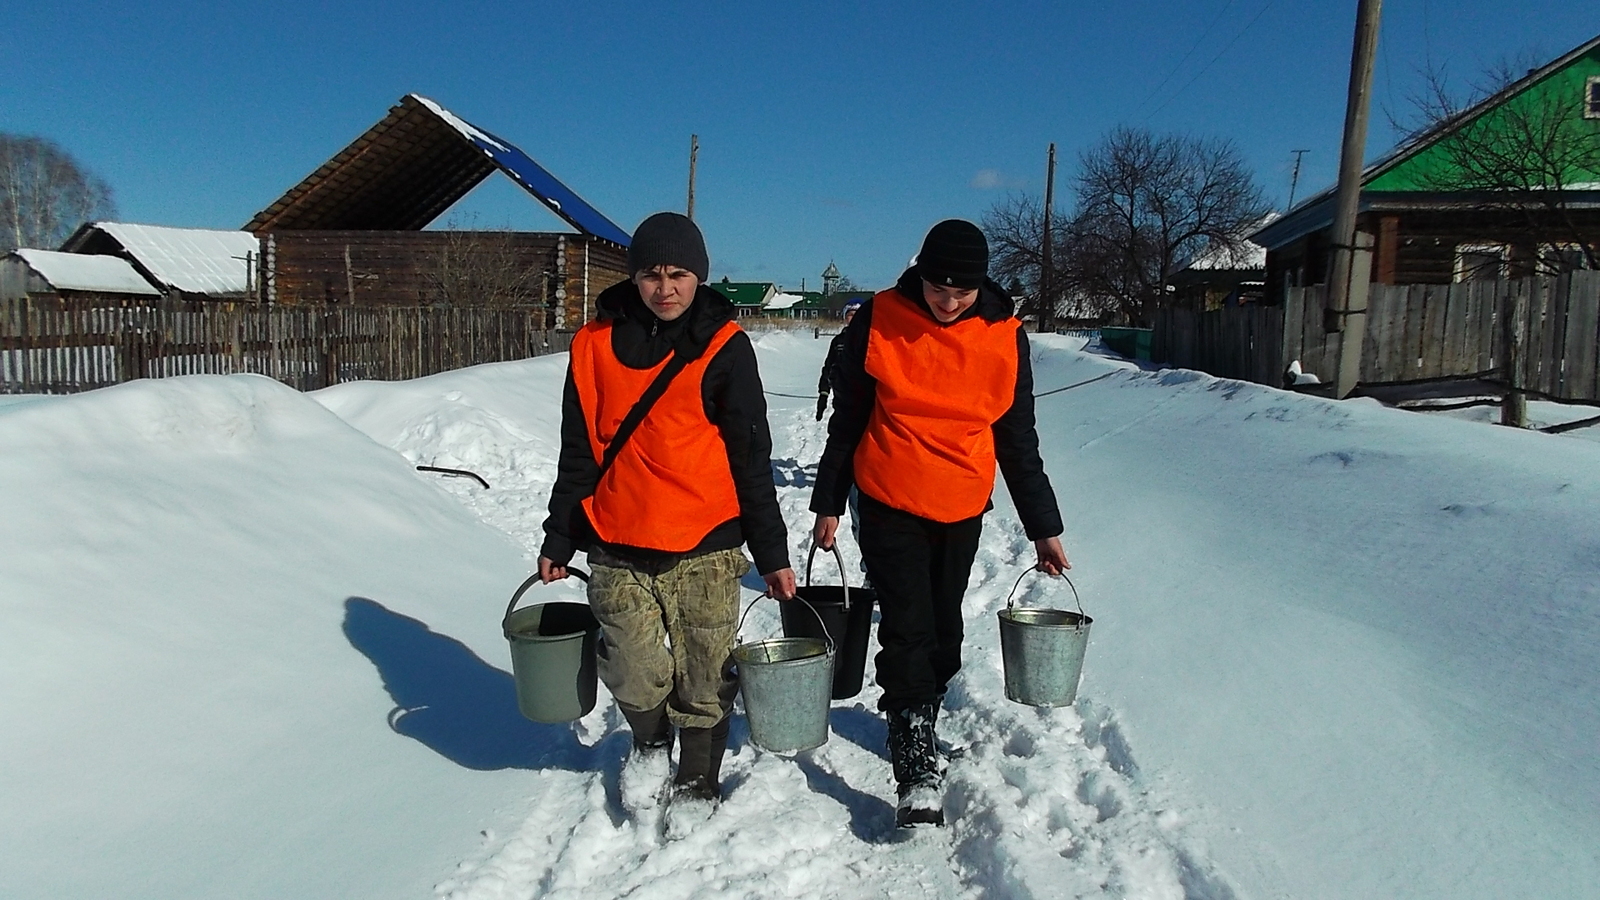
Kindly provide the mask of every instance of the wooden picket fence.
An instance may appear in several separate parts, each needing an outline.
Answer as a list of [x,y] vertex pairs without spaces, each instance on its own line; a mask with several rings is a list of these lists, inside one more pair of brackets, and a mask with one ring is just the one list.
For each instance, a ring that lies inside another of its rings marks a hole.
[[137,302],[93,297],[36,298],[0,301],[0,393],[71,393],[143,378],[198,374],[260,373],[301,390],[312,390],[347,381],[408,379],[483,363],[521,359],[570,349],[571,333],[544,329],[543,309],[503,309],[313,305],[279,306],[251,303],[172,301]]
[[[1457,378],[1487,378],[1504,382],[1507,340],[1513,330],[1521,330],[1523,352],[1515,383],[1531,393],[1561,400],[1600,403],[1600,272],[1583,271],[1555,277],[1417,285],[1371,285],[1359,382],[1366,384],[1391,384]],[[1324,286],[1291,288],[1282,307],[1247,306],[1202,313],[1184,310],[1163,310],[1156,321],[1155,352],[1157,360],[1226,377],[1280,385],[1285,368],[1294,360],[1326,382],[1333,380],[1340,336],[1323,331]],[[1523,311],[1521,322],[1507,322],[1506,311],[1514,308]]]

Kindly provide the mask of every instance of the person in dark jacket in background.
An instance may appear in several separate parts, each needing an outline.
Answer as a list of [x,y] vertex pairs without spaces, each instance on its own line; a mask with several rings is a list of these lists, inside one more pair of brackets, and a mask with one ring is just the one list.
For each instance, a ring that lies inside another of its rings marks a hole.
[[880,603],[879,651],[875,664],[898,795],[898,825],[943,824],[942,778],[936,752],[935,723],[941,699],[961,664],[962,602],[998,467],[1007,484],[1027,536],[1035,542],[1038,568],[1054,576],[1070,566],[1060,541],[1062,519],[1039,452],[1028,341],[1006,292],[987,277],[988,247],[981,230],[966,220],[947,220],[932,227],[914,264],[892,288],[869,299],[846,330],[833,374],[834,408],[811,502],[816,545],[831,548],[852,484],[860,493],[860,550]]
[[[587,595],[602,627],[598,671],[632,728],[635,755],[665,762],[677,729],[679,757],[671,799],[720,800],[719,772],[728,737],[728,716],[738,684],[731,673],[740,577],[750,568],[740,548],[747,544],[772,596],[791,600],[796,590],[771,472],[771,439],[753,345],[734,320],[732,303],[704,285],[710,268],[703,238],[693,221],[674,213],[657,213],[639,225],[627,254],[632,277],[600,294],[597,318],[574,336],[563,399],[561,449],[538,566],[545,582],[563,579],[575,550],[586,550],[593,571]],[[685,363],[629,437],[612,449],[621,425],[655,378],[673,362]],[[600,472],[610,450],[611,466]]]
[[820,375],[818,389],[819,393],[816,420],[821,421],[827,413],[828,397],[832,389],[832,372],[844,342],[844,331],[862,306],[862,302],[858,300],[851,300],[843,307],[843,320],[844,326],[839,334],[834,336],[831,340]]

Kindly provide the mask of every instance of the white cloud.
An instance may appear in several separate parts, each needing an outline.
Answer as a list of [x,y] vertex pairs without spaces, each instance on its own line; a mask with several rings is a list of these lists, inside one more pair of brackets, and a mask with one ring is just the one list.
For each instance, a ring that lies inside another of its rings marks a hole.
[[997,169],[982,169],[977,172],[970,181],[970,187],[979,190],[1013,189],[1023,187],[1024,183],[1018,179],[1010,178]]

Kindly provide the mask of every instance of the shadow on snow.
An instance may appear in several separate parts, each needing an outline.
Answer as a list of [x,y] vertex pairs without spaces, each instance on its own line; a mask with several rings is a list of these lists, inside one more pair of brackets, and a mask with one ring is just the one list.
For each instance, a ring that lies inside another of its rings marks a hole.
[[393,611],[370,599],[352,596],[345,601],[344,633],[352,646],[372,661],[395,705],[386,718],[393,732],[414,739],[457,765],[474,770],[555,769],[590,772],[611,772],[619,767],[626,743],[615,735],[591,747],[580,743],[569,724],[546,725],[528,721],[518,710],[512,676],[482,660],[461,642],[431,630],[425,623]]

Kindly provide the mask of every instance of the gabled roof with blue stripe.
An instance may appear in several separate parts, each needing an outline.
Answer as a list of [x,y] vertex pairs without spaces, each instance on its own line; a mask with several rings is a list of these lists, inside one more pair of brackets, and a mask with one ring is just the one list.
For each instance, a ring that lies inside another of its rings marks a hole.
[[428,98],[409,93],[379,122],[246,224],[244,229],[257,234],[278,230],[420,230],[436,219],[498,168],[578,231],[628,247],[631,236],[514,145],[463,120]]

